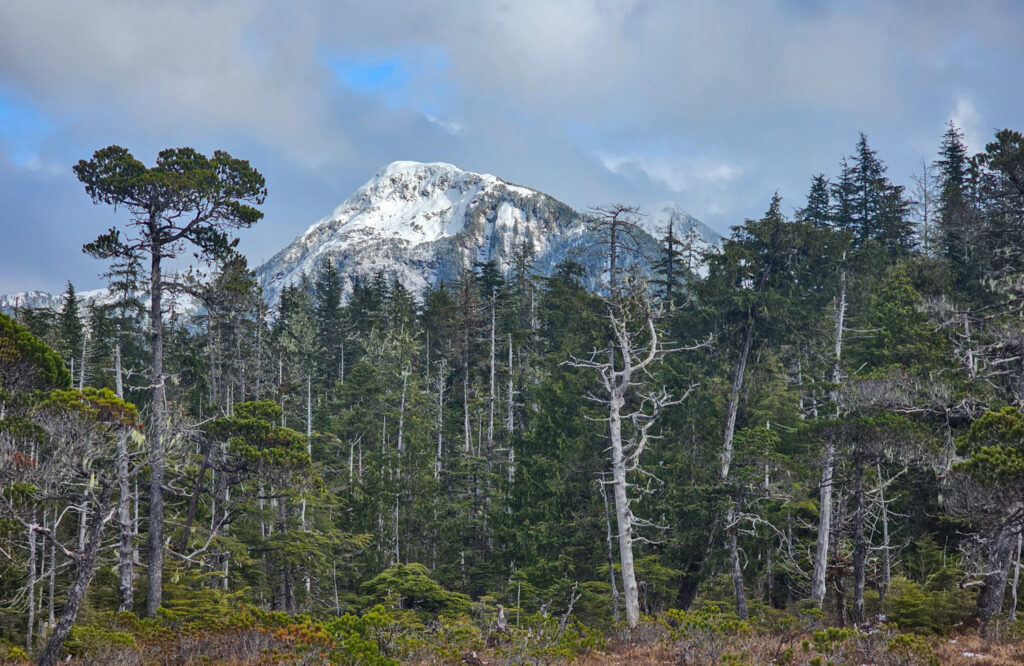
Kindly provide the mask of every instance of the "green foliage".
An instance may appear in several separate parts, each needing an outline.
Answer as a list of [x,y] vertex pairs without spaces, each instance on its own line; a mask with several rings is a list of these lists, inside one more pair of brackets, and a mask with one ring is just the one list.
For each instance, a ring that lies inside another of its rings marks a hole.
[[850,352],[856,366],[864,367],[866,371],[919,372],[935,372],[947,363],[946,345],[940,333],[924,311],[921,295],[913,285],[907,264],[900,263],[893,267],[869,302],[864,327],[875,333],[857,338]]
[[412,610],[423,616],[451,616],[469,612],[472,601],[464,594],[447,591],[437,582],[429,577],[428,569],[424,565],[417,563],[409,564],[397,564],[365,582],[362,588],[370,602],[383,602],[396,609],[403,610]]
[[119,631],[110,631],[94,625],[76,625],[72,627],[64,646],[65,651],[72,656],[103,660],[112,658],[119,653],[126,651],[135,651],[138,647],[135,637],[131,633]]
[[922,666],[938,666],[940,662],[928,642],[919,636],[911,634],[900,634],[893,638],[887,645],[888,652],[904,657],[908,663],[920,664]]
[[670,609],[666,614],[667,621],[671,629],[670,637],[674,640],[691,639],[695,636],[718,635],[725,636],[751,633],[752,629],[746,621],[740,620],[732,612],[724,610],[716,604],[708,603],[692,611],[687,611],[676,609]]
[[4,639],[0,637],[0,663],[13,664],[24,662],[29,662],[29,656],[22,647],[16,646]]
[[378,605],[359,616],[346,614],[326,624],[326,628],[335,641],[334,649],[331,654],[336,663],[357,665],[382,666],[398,665],[398,660],[390,656],[395,650],[394,642],[389,630],[396,620],[382,606]]
[[35,335],[6,315],[0,313],[0,391],[12,393],[23,391],[56,389],[70,387],[71,377],[61,358]]
[[923,634],[944,634],[968,618],[973,609],[973,592],[960,588],[957,582],[963,573],[957,571],[941,572],[932,575],[925,586],[898,576],[893,580],[883,603],[883,608],[888,620],[902,631]]
[[1024,415],[1015,407],[1004,408],[987,412],[974,423],[958,444],[958,453],[969,458],[958,466],[981,484],[1001,483],[1008,484],[1020,479],[1024,472]]

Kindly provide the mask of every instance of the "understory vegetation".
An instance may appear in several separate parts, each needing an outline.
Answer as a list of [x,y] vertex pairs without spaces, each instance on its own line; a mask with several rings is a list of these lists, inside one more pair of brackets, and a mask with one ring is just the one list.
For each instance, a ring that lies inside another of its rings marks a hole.
[[[525,243],[508,266],[474,262],[456,280],[413,295],[391,275],[345,276],[328,260],[269,307],[231,234],[257,223],[266,190],[261,174],[222,151],[209,158],[190,149],[164,150],[152,168],[113,145],[74,167],[90,198],[125,212],[130,219],[84,247],[107,264],[110,299],[85,306],[69,284],[62,311],[22,309],[0,317],[0,662],[302,664],[493,663],[934,664],[985,655],[989,663],[1022,663],[1024,620],[1017,617],[1024,501],[1024,135],[1005,129],[973,157],[951,123],[933,164],[925,164],[909,190],[893,183],[864,135],[833,177],[817,176],[791,216],[776,195],[761,218],[738,224],[719,247],[701,253],[694,235],[668,226],[658,256],[642,257],[637,209],[620,205],[594,210],[591,222],[604,273],[592,277],[572,258],[540,276]],[[194,268],[171,272],[168,261],[195,254]]]

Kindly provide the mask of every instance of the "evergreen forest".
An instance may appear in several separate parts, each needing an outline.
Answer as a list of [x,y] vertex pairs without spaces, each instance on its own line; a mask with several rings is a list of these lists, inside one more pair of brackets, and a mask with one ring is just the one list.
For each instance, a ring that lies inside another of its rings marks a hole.
[[73,166],[89,201],[117,209],[117,225],[83,246],[105,278],[110,298],[87,306],[69,282],[61,310],[19,308],[0,318],[0,662],[300,664],[495,663],[597,663],[615,653],[627,663],[932,664],[973,648],[1004,664],[1024,661],[1024,617],[1018,618],[1024,497],[1024,134],[1003,129],[972,156],[953,123],[908,185],[897,184],[864,133],[832,173],[812,176],[803,201],[766,198],[761,218],[738,221],[720,247],[701,253],[669,226],[656,255],[637,261],[639,210],[626,203],[595,209],[589,223],[599,242],[580,250],[603,261],[602,287],[592,290],[579,256],[542,275],[524,244],[507,270],[492,261],[472,263],[457,279],[414,294],[392,275],[345,276],[328,260],[268,306],[236,238],[261,219],[268,186],[253,164],[225,153],[169,148],[150,167],[113,145]]

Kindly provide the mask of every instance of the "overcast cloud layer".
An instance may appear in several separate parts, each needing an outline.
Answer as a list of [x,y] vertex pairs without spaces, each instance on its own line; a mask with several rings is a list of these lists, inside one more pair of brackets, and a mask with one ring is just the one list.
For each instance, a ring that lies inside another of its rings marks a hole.
[[445,161],[540,189],[580,208],[617,201],[644,205],[671,199],[720,231],[762,212],[777,189],[789,211],[801,205],[811,174],[831,175],[864,130],[897,181],[905,184],[923,157],[930,161],[947,120],[961,124],[971,148],[979,151],[995,128],[1024,129],[1024,93],[1018,77],[1024,58],[1024,4],[1012,2],[840,2],[784,1],[650,2],[623,0],[292,2],[76,2],[8,0],[0,4],[0,293],[35,288],[60,291],[68,278],[84,289],[99,286],[102,266],[81,254],[80,245],[119,219],[110,209],[91,205],[71,171],[71,164],[112,142],[127,147],[148,164],[163,147],[191,145],[205,151],[224,149],[253,163],[268,179],[267,219],[243,235],[242,248],[257,265],[338,204],[380,167],[393,160]]

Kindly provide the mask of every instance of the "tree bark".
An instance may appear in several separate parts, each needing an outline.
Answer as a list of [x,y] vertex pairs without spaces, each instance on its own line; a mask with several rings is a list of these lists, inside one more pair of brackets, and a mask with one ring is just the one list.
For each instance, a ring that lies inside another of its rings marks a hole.
[[738,518],[733,507],[727,513],[727,523],[731,523],[727,529],[731,576],[733,583],[737,609],[737,615],[739,619],[744,620],[748,619],[748,608],[745,597],[745,592],[738,545]]
[[825,452],[822,467],[820,490],[820,502],[817,540],[811,586],[811,599],[821,609],[826,591],[826,575],[828,554],[830,549],[830,540],[832,512],[832,500],[835,444],[830,437],[825,444]]
[[489,373],[488,416],[487,439],[487,447],[488,465],[490,465],[494,444],[494,428],[496,393],[496,296],[492,291],[490,307],[491,312],[490,331]]
[[100,499],[97,504],[89,531],[86,547],[77,560],[75,581],[67,593],[66,602],[58,621],[40,656],[39,666],[53,666],[59,658],[63,644],[76,618],[96,568],[96,562],[102,543],[102,534],[106,521],[101,513],[109,501],[112,489],[108,486],[103,488]]
[[35,593],[37,574],[37,560],[36,547],[37,539],[35,522],[28,529],[29,558],[28,562],[29,566],[29,577],[27,591],[28,596],[27,600],[28,612],[26,638],[26,652],[31,654],[33,647],[33,635],[35,623]]
[[1010,529],[1003,527],[996,537],[987,559],[987,574],[984,578],[982,587],[977,600],[979,627],[979,633],[982,637],[986,636],[989,623],[994,615],[1002,610],[1010,560],[1015,542],[1015,536]]
[[[639,621],[638,588],[635,577],[632,542],[632,516],[626,492],[627,487],[625,462],[621,430],[621,418],[620,411],[624,403],[623,397],[617,389],[612,393],[610,401],[610,438],[612,457],[612,475],[619,544],[621,572],[627,622],[631,628],[635,628]],[[624,383],[628,385],[628,378]]]
[[437,432],[437,441],[434,465],[434,479],[438,480],[442,467],[443,445],[444,415],[444,385],[445,381],[444,377],[446,364],[444,359],[442,358],[438,368],[438,409]]
[[739,402],[744,380],[745,370],[752,343],[754,321],[751,315],[744,327],[740,354],[736,365],[728,403],[722,445],[720,479],[724,482],[728,477],[733,451],[733,442]]
[[879,496],[882,524],[882,566],[880,586],[879,590],[880,596],[880,601],[884,599],[889,585],[891,581],[891,567],[889,525],[887,507],[884,492],[884,487],[880,465],[876,466],[879,488]]
[[606,485],[602,477],[598,481],[604,504],[606,522],[607,542],[608,559],[611,589],[612,595],[612,606],[614,622],[618,625],[619,619],[619,602],[620,596],[618,590],[614,568],[614,560],[613,537]]
[[854,531],[854,543],[853,558],[854,580],[853,619],[854,623],[862,623],[866,621],[865,599],[866,565],[866,559],[868,547],[865,531],[865,517],[866,509],[863,477],[864,475],[863,462],[858,460],[855,465],[854,494],[854,517],[852,527]]
[[[147,559],[148,565],[146,615],[153,618],[162,604],[162,589],[164,506],[164,485],[165,464],[162,438],[165,421],[165,394],[163,370],[163,324],[162,293],[163,289],[161,260],[163,251],[160,243],[154,241],[152,248],[150,284],[151,291],[150,330],[152,358],[152,370],[151,377],[152,421],[150,431],[150,510],[147,540]],[[153,212],[150,222],[152,238],[158,237],[157,221]]]
[[1024,545],[1024,535],[1019,532],[1017,536],[1016,557],[1014,561],[1014,575],[1011,590],[1011,607],[1010,616],[1011,622],[1016,621],[1017,616],[1018,596],[1018,587],[1021,567],[1022,545]]
[[115,375],[115,392],[118,398],[124,399],[122,359],[120,340],[115,345],[114,353]]
[[[821,477],[818,530],[812,581],[811,599],[821,609],[826,591],[826,573],[831,531],[833,482],[834,476],[835,443],[830,437],[825,445]],[[841,369],[840,364],[842,349],[846,301],[846,272],[844,267],[840,273],[840,292],[835,318],[835,326],[832,375],[832,387],[829,393],[836,419],[840,416],[839,397],[839,385],[841,378]]]
[[117,470],[118,492],[117,509],[119,533],[118,567],[119,575],[119,611],[132,611],[134,604],[134,560],[131,518],[129,505],[131,494],[129,475],[129,465],[126,436],[122,435],[118,437],[117,452]]

